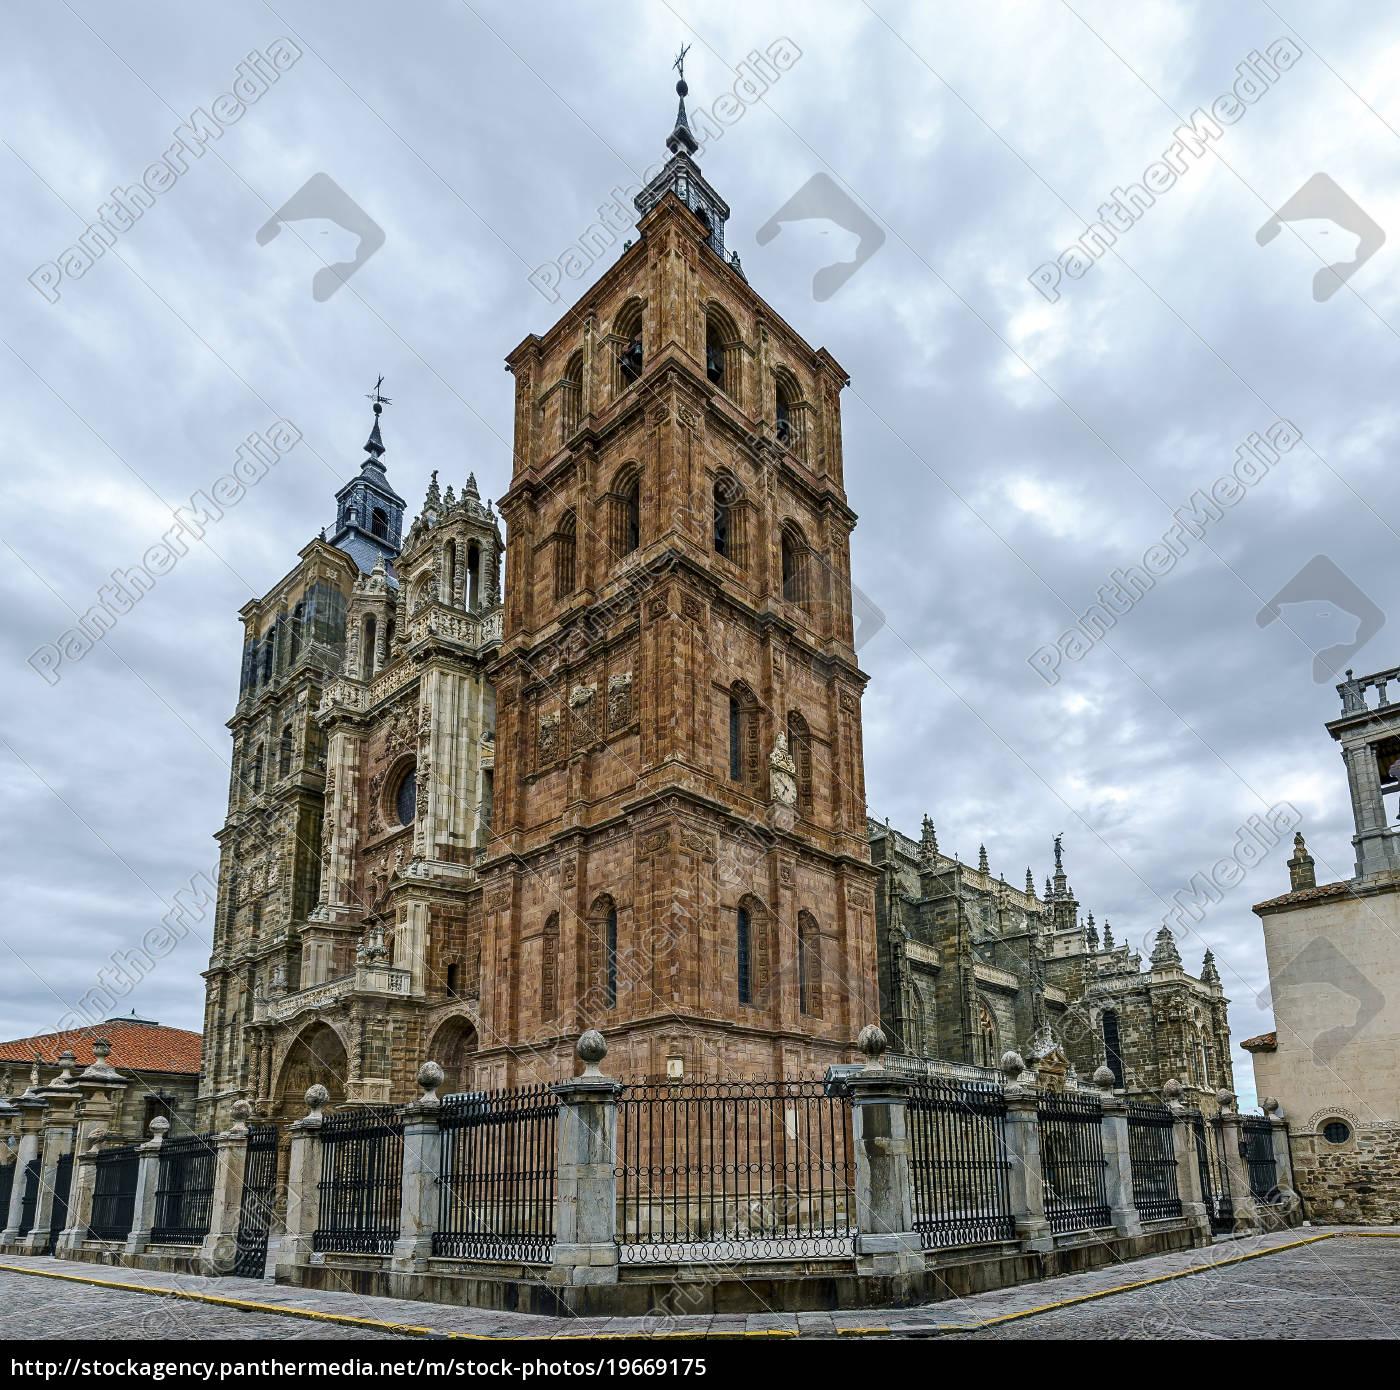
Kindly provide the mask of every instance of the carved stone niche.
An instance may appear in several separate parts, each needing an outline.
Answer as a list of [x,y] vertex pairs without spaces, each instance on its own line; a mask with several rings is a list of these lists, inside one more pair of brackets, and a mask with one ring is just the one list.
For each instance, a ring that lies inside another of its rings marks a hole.
[[632,719],[632,672],[628,672],[610,675],[608,685],[607,712],[607,726],[610,733],[618,731],[628,726]]

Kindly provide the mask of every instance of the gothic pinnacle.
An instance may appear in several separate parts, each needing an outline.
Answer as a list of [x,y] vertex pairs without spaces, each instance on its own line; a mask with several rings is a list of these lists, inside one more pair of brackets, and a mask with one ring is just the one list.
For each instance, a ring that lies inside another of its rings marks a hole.
[[1032,872],[1029,865],[1026,870],[1025,885],[1025,891],[1028,896],[1035,897],[1035,892],[1034,881]]
[[978,868],[980,873],[985,874],[989,873],[989,866],[986,848],[984,844],[979,844],[979,855]]

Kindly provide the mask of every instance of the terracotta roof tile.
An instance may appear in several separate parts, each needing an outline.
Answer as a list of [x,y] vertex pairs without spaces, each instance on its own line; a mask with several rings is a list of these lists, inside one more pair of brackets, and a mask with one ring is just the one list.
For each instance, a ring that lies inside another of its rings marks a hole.
[[0,1062],[29,1065],[37,1054],[43,1063],[56,1063],[65,1048],[72,1051],[79,1066],[88,1066],[95,1060],[92,1048],[95,1041],[104,1036],[111,1045],[110,1064],[120,1069],[170,1073],[198,1073],[203,1042],[199,1033],[158,1025],[124,1023],[119,1020],[85,1029],[46,1034],[0,1043]]
[[1269,1032],[1242,1041],[1239,1045],[1246,1050],[1272,1051],[1276,1049],[1277,1039],[1277,1032]]
[[1345,880],[1312,888],[1294,891],[1257,904],[1251,909],[1257,913],[1265,910],[1351,892],[1353,881]]

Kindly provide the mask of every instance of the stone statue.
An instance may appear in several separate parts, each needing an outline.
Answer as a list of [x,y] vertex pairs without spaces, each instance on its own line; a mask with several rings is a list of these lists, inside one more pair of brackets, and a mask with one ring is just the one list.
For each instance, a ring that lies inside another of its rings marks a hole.
[[797,771],[795,762],[789,750],[785,733],[779,732],[769,759],[770,771],[770,797],[773,802],[795,809],[797,802]]

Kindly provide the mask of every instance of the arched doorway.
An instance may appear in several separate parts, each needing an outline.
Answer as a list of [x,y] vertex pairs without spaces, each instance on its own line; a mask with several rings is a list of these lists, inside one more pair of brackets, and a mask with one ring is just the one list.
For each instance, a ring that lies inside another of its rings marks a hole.
[[474,1061],[478,1046],[478,1036],[472,1021],[464,1016],[454,1016],[443,1022],[434,1035],[427,1055],[442,1067],[445,1077],[439,1093],[445,1095],[472,1090],[474,1085]]
[[317,1021],[310,1024],[292,1044],[283,1063],[276,1093],[278,1114],[284,1118],[299,1119],[305,1114],[304,1094],[314,1083],[325,1086],[330,1095],[329,1105],[333,1107],[344,1103],[348,1061],[345,1047],[335,1029],[325,1022]]

